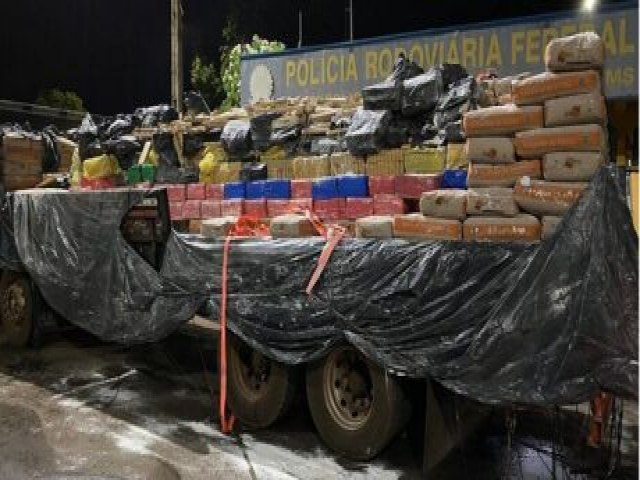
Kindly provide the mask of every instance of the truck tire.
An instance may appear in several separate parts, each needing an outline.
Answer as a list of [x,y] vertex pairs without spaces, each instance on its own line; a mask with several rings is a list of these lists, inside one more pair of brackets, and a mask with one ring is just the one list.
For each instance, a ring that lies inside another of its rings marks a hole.
[[34,329],[35,308],[34,303],[34,289],[28,276],[23,273],[13,272],[5,270],[0,277],[0,343],[4,343],[18,347],[25,347],[29,345]]
[[322,360],[308,366],[306,377],[307,398],[313,420],[320,436],[329,447],[341,455],[354,460],[364,461],[372,459],[383,449],[404,426],[409,417],[410,407],[396,378],[390,375],[367,359],[354,348],[350,346],[341,346],[334,349]]
[[287,412],[293,401],[295,394],[295,386],[292,369],[268,358],[249,346],[238,338],[232,335],[229,340],[228,359],[228,401],[232,412],[243,424],[251,429],[259,429],[268,427],[274,423]]

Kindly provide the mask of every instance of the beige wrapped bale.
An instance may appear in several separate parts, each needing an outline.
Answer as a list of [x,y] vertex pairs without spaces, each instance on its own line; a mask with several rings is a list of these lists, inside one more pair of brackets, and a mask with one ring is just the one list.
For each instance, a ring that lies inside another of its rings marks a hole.
[[468,162],[471,163],[502,164],[515,162],[515,150],[512,138],[502,137],[475,137],[468,138],[465,144],[465,155]]
[[447,190],[446,189],[422,193],[419,205],[421,213],[426,216],[453,219],[464,220],[466,216],[466,191],[462,190]]
[[598,124],[605,125],[607,117],[605,98],[598,92],[575,95],[549,100],[545,102],[544,110],[545,126],[550,127],[583,124]]
[[446,148],[446,169],[455,169],[468,166],[468,161],[465,152],[465,143],[449,143]]
[[604,45],[599,35],[593,32],[582,32],[573,35],[554,39],[547,44],[545,52],[545,64],[548,70],[556,72],[592,69],[602,69],[604,62]]
[[316,157],[297,157],[292,160],[292,179],[310,179],[328,176],[330,176],[330,161],[328,156],[320,156]]
[[359,238],[393,238],[393,217],[389,216],[367,216],[355,220],[355,236]]
[[542,227],[542,232],[541,236],[543,240],[547,239],[551,236],[556,232],[561,221],[563,217],[557,216],[543,216],[541,221]]
[[358,174],[365,174],[365,162],[363,158],[354,156],[347,153],[339,153],[330,155],[330,167],[331,175]]
[[532,180],[528,178],[522,178],[517,183],[514,189],[514,198],[521,209],[538,216],[552,215],[550,216],[563,216],[570,208],[581,196],[588,184],[587,183],[567,182],[553,182],[537,180]]
[[404,164],[405,173],[412,174],[422,174],[439,173],[444,170],[446,161],[446,150],[442,147],[436,148],[403,148]]
[[284,214],[272,218],[270,224],[270,230],[272,238],[295,238],[313,236],[318,235],[313,225],[304,215],[294,214]]
[[493,188],[477,188],[468,190],[467,195],[466,214],[470,216],[504,216],[511,217],[519,214],[519,209],[515,201],[512,188],[505,188],[495,187]]
[[474,137],[505,135],[511,135],[515,132],[544,127],[543,108],[539,106],[524,106],[520,107],[512,104],[510,105],[503,105],[480,109],[465,113],[463,119],[463,128],[467,137]]
[[537,218],[531,215],[521,214],[511,218],[497,217],[470,217],[464,222],[463,229],[464,241],[489,242],[504,242],[527,243],[539,242],[541,235],[541,228],[540,223]]
[[545,180],[554,181],[587,182],[592,178],[600,166],[604,165],[604,160],[603,155],[599,152],[556,152],[547,154],[543,158],[543,176]]
[[431,217],[426,217],[419,213],[399,215],[394,217],[394,223],[393,228],[395,237],[414,239],[433,240],[460,240],[462,237],[462,224],[459,220],[454,220]]
[[215,238],[226,237],[231,229],[237,223],[237,218],[228,216],[226,217],[215,218],[202,220],[201,227],[201,234],[207,238]]
[[387,176],[402,175],[404,172],[404,162],[403,151],[402,148],[383,150],[378,153],[366,156],[366,174],[370,176]]
[[540,160],[526,160],[510,164],[498,165],[488,165],[472,163],[469,168],[467,180],[467,183],[470,188],[483,187],[511,187],[515,185],[517,179],[525,176],[533,178],[541,178],[541,164]]
[[516,133],[515,146],[517,155],[524,158],[539,158],[548,153],[564,151],[570,152],[583,151],[601,152],[605,150],[606,142],[605,133],[601,125],[582,125],[558,127],[544,128]]
[[560,97],[601,91],[601,84],[600,73],[596,71],[590,70],[588,71],[560,73],[545,72],[522,80],[514,81],[513,86],[513,98],[515,104],[524,105],[540,104],[547,100]]

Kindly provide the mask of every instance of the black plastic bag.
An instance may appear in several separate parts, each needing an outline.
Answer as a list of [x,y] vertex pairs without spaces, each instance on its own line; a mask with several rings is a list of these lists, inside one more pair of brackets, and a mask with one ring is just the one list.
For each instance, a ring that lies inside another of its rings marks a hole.
[[183,136],[183,153],[187,156],[191,156],[196,154],[201,151],[203,147],[203,143],[202,134],[196,133],[185,133]]
[[363,155],[371,153],[376,153],[384,144],[384,139],[390,120],[390,113],[386,111],[377,111],[358,109],[354,115],[351,124],[345,136],[348,149],[353,155]]
[[180,165],[178,155],[175,149],[173,141],[173,135],[168,132],[161,132],[153,135],[152,140],[152,145],[159,158],[157,167],[156,180],[159,183],[180,183],[182,176],[179,167]]
[[366,110],[382,110],[399,111],[401,107],[402,83],[391,80],[386,80],[383,82],[362,88],[363,105]]
[[57,171],[60,163],[59,155],[57,149],[57,133],[53,127],[47,127],[42,130],[41,134],[43,145],[42,171],[45,173],[53,172]]
[[445,125],[443,133],[446,143],[463,143],[467,140],[463,129],[461,120],[457,120],[459,121],[451,122]]
[[256,115],[250,119],[251,140],[254,148],[260,151],[264,151],[269,148],[272,130],[272,122],[281,115],[269,112]]
[[316,155],[329,155],[333,153],[343,151],[343,144],[337,140],[329,138],[316,138],[311,140],[310,153]]
[[143,146],[134,135],[124,135],[119,138],[107,140],[102,144],[106,153],[112,154],[117,158],[120,168],[125,171],[129,169],[132,165],[136,164]]
[[451,85],[449,90],[441,97],[436,108],[437,111],[444,111],[455,107],[468,101],[474,101],[476,98],[477,91],[475,79],[469,76],[462,79]]
[[293,155],[299,149],[301,134],[301,128],[298,126],[291,126],[280,128],[273,130],[271,136],[271,144],[283,147],[288,155]]
[[144,107],[139,108],[134,111],[134,115],[137,125],[144,128],[148,128],[158,126],[159,123],[168,123],[179,118],[178,112],[172,106],[166,105],[156,105],[158,106]]
[[88,112],[83,119],[80,126],[75,133],[78,146],[80,159],[82,160],[103,154],[104,152],[100,143],[98,135],[98,129],[91,115]]
[[267,173],[267,165],[260,163],[247,163],[242,166],[240,173],[240,180],[245,182],[261,180],[265,180],[268,178]]
[[190,91],[184,95],[184,107],[189,115],[206,114],[210,114],[210,110],[208,105],[206,101],[200,93],[195,91]]
[[108,125],[104,133],[107,138],[112,139],[120,137],[124,135],[128,135],[132,133],[134,128],[132,115],[119,115],[113,122]]
[[404,81],[402,90],[401,101],[401,108],[403,115],[413,115],[432,110],[435,108],[443,91],[443,86],[441,74],[438,69],[432,68],[427,72]]
[[221,135],[221,142],[224,149],[230,156],[241,157],[249,153],[251,149],[251,130],[249,122],[240,120],[231,120],[225,125]]
[[468,73],[464,67],[458,64],[451,64],[445,63],[437,67],[441,73],[442,81],[445,89],[448,89],[452,84],[457,82],[468,76]]
[[392,72],[386,80],[388,81],[401,82],[405,80],[409,79],[424,73],[424,71],[419,65],[414,62],[403,57],[397,59]]

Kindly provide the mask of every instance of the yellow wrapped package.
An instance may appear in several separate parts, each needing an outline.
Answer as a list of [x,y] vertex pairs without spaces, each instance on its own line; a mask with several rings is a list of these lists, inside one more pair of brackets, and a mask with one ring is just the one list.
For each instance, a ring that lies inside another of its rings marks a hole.
[[449,169],[454,169],[468,166],[468,160],[464,152],[464,144],[459,144],[449,143],[446,148],[447,151],[446,156],[446,167]]
[[236,181],[239,181],[242,164],[239,162],[220,162],[218,166],[217,170],[214,175],[214,182],[209,183],[224,183]]
[[77,146],[72,153],[72,158],[70,170],[71,177],[70,178],[70,182],[72,186],[78,186],[81,184],[82,172],[82,164],[80,160],[79,150]]
[[116,157],[112,155],[105,155],[107,154],[85,159],[82,165],[83,174],[83,178],[94,179],[109,177],[122,173]]
[[271,160],[284,160],[286,157],[286,153],[285,149],[281,146],[274,145],[270,147],[264,152],[260,154],[260,159],[265,163]]
[[440,173],[445,168],[446,152],[444,148],[440,147],[438,148],[404,148],[403,151],[405,173],[421,174]]
[[339,153],[331,155],[330,159],[331,175],[356,174],[365,174],[365,160],[361,157],[356,157],[348,153]]
[[292,164],[291,159],[285,158],[279,159],[275,158],[273,159],[269,159],[263,160],[267,167],[267,173],[269,179],[290,179],[292,176]]
[[293,179],[310,179],[324,177],[330,175],[330,162],[328,156],[320,156],[318,157],[297,157],[292,160]]

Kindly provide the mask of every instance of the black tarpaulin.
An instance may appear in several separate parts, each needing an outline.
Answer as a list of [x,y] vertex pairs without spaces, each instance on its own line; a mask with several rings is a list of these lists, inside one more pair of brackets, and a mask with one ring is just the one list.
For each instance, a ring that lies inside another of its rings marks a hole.
[[[458,242],[419,242],[348,239],[338,245],[311,298],[303,293],[323,246],[322,239],[258,240],[233,240],[229,261],[228,327],[267,356],[288,364],[298,364],[320,357],[335,343],[348,341],[389,372],[418,378],[430,376],[462,394],[490,403],[561,404],[588,400],[599,388],[627,397],[637,397],[638,317],[638,243],[625,202],[605,168],[601,170],[554,236],[539,245],[473,244]],[[204,299],[209,298],[216,316],[221,285],[222,241],[175,235],[170,238],[161,272],[155,272],[128,246],[117,230],[122,216],[144,194],[100,193],[90,194],[16,193],[13,222],[19,256],[49,304],[73,323],[107,340],[132,343],[161,339],[189,318]]]

